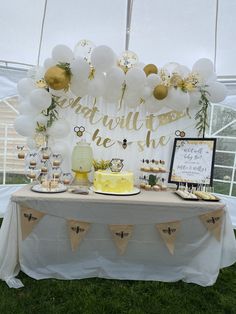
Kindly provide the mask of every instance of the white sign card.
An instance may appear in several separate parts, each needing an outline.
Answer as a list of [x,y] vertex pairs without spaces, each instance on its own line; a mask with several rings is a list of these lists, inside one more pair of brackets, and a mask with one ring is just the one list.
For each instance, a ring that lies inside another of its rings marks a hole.
[[174,183],[182,183],[203,184],[212,185],[214,159],[215,153],[216,139],[197,139],[191,138],[177,139],[176,137],[174,144],[170,169],[169,182]]

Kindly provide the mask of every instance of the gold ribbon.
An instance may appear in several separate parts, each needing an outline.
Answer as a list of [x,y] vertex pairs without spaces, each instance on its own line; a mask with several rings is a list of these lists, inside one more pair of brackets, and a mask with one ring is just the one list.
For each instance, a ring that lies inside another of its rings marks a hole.
[[22,240],[23,240],[31,233],[33,229],[38,223],[45,214],[36,210],[31,208],[21,207],[21,222]]
[[220,209],[204,214],[200,215],[199,217],[202,222],[207,229],[209,231],[213,234],[216,239],[216,240],[220,241],[221,237],[221,232],[222,224],[224,213],[224,209]]
[[78,221],[76,220],[67,220],[68,229],[70,238],[71,246],[72,251],[75,251],[78,247],[84,237],[88,231],[90,227],[90,223]]
[[171,222],[161,223],[156,224],[156,227],[159,232],[161,237],[165,243],[169,251],[173,256],[174,252],[175,244],[176,237],[180,227],[180,221],[175,221]]
[[123,255],[125,252],[129,241],[132,235],[133,227],[133,225],[109,225],[109,228],[111,232],[112,236],[120,255]]

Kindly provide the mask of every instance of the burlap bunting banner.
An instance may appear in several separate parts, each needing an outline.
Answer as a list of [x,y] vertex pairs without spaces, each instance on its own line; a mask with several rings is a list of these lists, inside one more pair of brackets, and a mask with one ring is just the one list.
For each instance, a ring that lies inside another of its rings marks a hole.
[[167,247],[169,251],[172,255],[174,254],[175,242],[177,233],[180,227],[180,221],[174,221],[172,222],[162,223],[156,224],[156,226],[159,232]]
[[132,235],[133,227],[133,225],[109,225],[109,228],[112,234],[113,239],[119,251],[120,255],[123,255],[125,252],[129,241]]
[[75,251],[78,247],[82,240],[86,234],[90,227],[90,223],[86,222],[79,221],[75,220],[67,220],[68,229],[70,238],[71,246],[72,251]]
[[36,210],[31,208],[21,207],[21,222],[22,240],[23,240],[30,234],[35,226],[36,225],[37,225],[40,220],[45,214]]
[[215,210],[213,211],[199,216],[200,219],[205,226],[215,237],[219,242],[221,238],[221,231],[223,218],[224,212],[223,208],[218,210]]

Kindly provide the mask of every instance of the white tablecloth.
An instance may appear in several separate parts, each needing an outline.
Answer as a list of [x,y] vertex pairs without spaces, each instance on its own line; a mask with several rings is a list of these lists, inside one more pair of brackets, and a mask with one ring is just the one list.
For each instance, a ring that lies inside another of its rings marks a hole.
[[[95,277],[138,280],[183,281],[196,283],[203,286],[212,285],[216,281],[220,268],[233,264],[236,260],[236,244],[232,226],[227,210],[223,221],[221,242],[217,241],[211,233],[207,230],[198,217],[201,214],[224,207],[222,203],[183,201],[172,192],[150,192],[146,191],[136,196],[121,197],[92,194],[87,196],[81,195],[74,195],[67,192],[59,194],[40,194],[32,192],[27,186],[13,194],[0,231],[0,278],[7,282],[9,286],[20,287],[21,283],[15,279],[20,269],[30,276],[36,279],[50,278],[67,279],[75,279]],[[111,236],[107,224],[134,224],[134,230],[126,252],[123,256],[119,255]],[[21,236],[19,206],[25,206],[47,213],[23,242]],[[170,254],[155,227],[156,223],[167,222],[181,219],[181,226],[176,239],[174,256]],[[89,231],[76,252],[71,251],[66,219],[75,219],[92,223]]]

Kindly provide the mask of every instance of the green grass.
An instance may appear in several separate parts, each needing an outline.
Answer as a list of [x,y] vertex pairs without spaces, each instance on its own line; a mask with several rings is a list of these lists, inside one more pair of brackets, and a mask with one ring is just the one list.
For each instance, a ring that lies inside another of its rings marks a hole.
[[8,288],[4,282],[0,282],[0,313],[3,314],[37,314],[58,314],[62,313],[95,314],[157,314],[167,313],[170,314],[174,313],[183,314],[199,314],[203,313],[216,314],[221,313],[232,314],[236,313],[236,263],[232,266],[221,270],[219,276],[215,285],[208,287],[203,287],[193,284],[188,284],[181,282],[174,283],[134,281],[124,281],[100,279],[69,280],[65,281],[52,279],[36,281],[21,272],[18,277],[24,282],[25,287],[17,290]]

